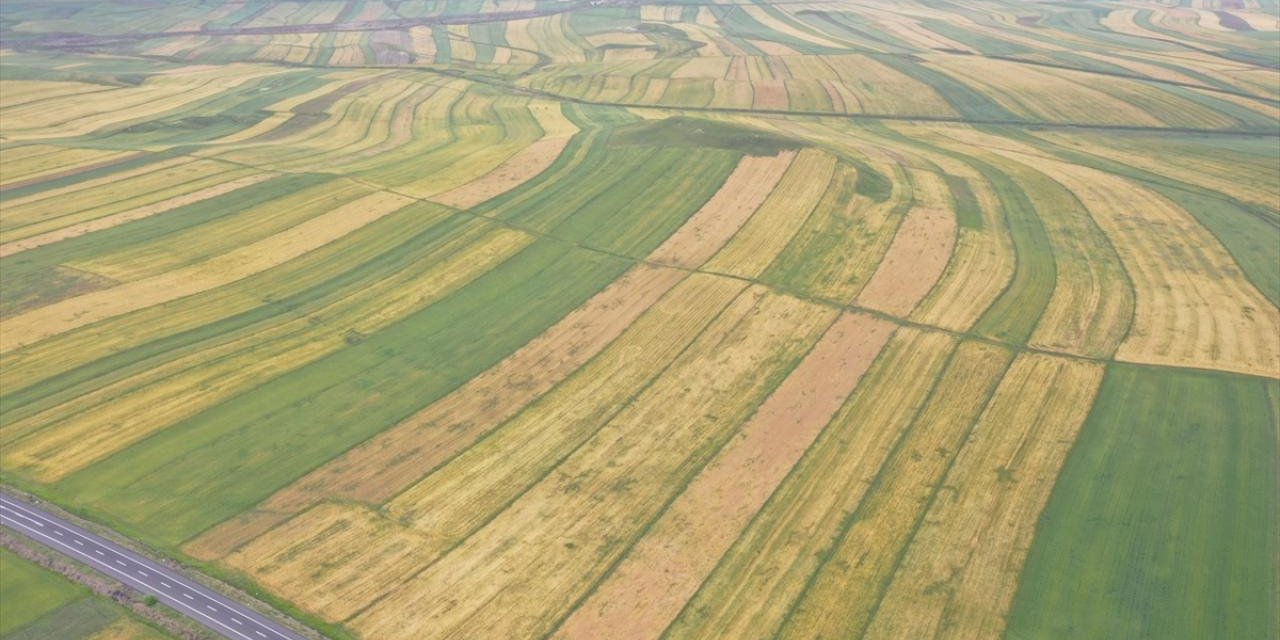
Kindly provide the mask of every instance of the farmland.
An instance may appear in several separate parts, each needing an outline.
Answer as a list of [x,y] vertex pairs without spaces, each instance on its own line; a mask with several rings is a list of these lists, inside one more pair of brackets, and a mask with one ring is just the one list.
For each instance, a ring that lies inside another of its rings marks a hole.
[[5,610],[0,623],[0,637],[10,640],[21,640],[57,637],[69,640],[163,640],[172,636],[140,620],[103,596],[99,596],[61,576],[5,549],[0,549],[0,595],[4,596]]
[[[330,638],[1186,638],[1280,638],[1280,82],[1280,6],[1273,0],[1100,0],[1094,3],[564,0],[216,0],[170,3],[11,0],[0,6],[0,480],[263,598]],[[101,622],[83,637],[147,637],[148,628],[1,548],[5,638],[57,619]]]

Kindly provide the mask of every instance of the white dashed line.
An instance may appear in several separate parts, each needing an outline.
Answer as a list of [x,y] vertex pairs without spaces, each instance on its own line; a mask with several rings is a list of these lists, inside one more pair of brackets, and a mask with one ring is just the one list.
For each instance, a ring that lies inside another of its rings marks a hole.
[[[25,515],[25,508],[11,506],[9,499],[0,499],[0,517],[6,526],[26,529],[26,534],[37,540],[43,538],[46,544],[51,542],[87,559],[93,558],[88,551],[92,551],[99,559],[89,564],[109,569],[111,562],[125,571],[111,570],[110,574],[124,583],[145,590],[156,590],[154,586],[141,581],[137,576],[148,577],[154,569],[142,570],[148,563],[135,561],[129,555],[114,552],[111,547],[100,547],[93,537],[83,539],[73,530],[59,530],[59,523],[52,521],[46,523]],[[204,596],[200,591],[192,589],[180,591],[178,587],[190,589],[181,579],[175,579],[177,586],[158,578],[159,583],[172,592],[176,591],[189,601],[202,603],[202,607],[197,607],[193,604],[181,606],[187,614],[205,619],[210,628],[220,627],[230,634],[248,640],[257,637],[263,640],[294,637],[290,635],[282,635],[278,632],[266,633],[262,630],[254,629],[252,620],[246,621],[233,615],[228,617],[235,627],[214,617],[222,614],[223,602]],[[155,569],[156,574],[164,575],[163,570]],[[233,605],[227,612],[232,613],[236,610]],[[74,543],[79,549],[72,547],[67,541]],[[253,636],[248,635],[248,630],[253,630]]]

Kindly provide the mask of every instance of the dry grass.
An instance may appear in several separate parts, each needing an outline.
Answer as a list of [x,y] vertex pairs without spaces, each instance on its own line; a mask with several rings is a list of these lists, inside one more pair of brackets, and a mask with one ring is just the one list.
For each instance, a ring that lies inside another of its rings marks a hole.
[[[772,386],[771,380],[795,362],[834,318],[834,312],[787,297],[771,295],[754,288],[738,298],[662,376],[519,498],[432,567],[401,586],[351,621],[351,626],[364,635],[389,638],[441,637],[461,632],[486,637],[522,637],[546,633],[611,565],[662,509],[691,467],[696,468]],[[412,605],[417,613],[408,621],[400,613]],[[540,456],[539,451],[526,449],[518,457]],[[458,504],[472,510],[476,502]]]
[[1134,285],[1135,313],[1132,327],[1116,354],[1117,360],[1205,368],[1280,377],[1280,312],[1246,280],[1228,252],[1191,215],[1163,197],[1128,180],[1085,167],[1047,161],[1041,165],[1079,198],[1114,244]]
[[413,202],[410,198],[386,193],[375,193],[274,235],[197,264],[65,300],[18,315],[6,321],[6,330],[0,338],[0,352],[7,351],[105,319],[211,289],[243,278],[280,264],[334,240]]
[[1091,405],[1103,375],[1103,365],[1024,353],[1015,360],[945,478],[937,499],[931,504],[867,629],[867,638],[939,637],[952,638],[986,638],[1000,635],[1036,523],[1063,462]]
[[[496,229],[422,272],[391,278],[312,314],[165,364],[125,379],[6,426],[6,462],[46,481],[53,481],[121,449],[146,436],[343,347],[351,330],[368,335],[446,295],[526,246],[533,238],[515,230]],[[193,399],[191,389],[202,391]]]
[[843,403],[894,331],[894,325],[862,315],[842,315],[798,366],[666,511],[583,605],[577,608],[556,633],[556,638],[658,637],[709,573],[752,516],[756,513]]
[[945,335],[903,328],[898,330],[870,371],[800,462],[722,559],[664,635],[674,640],[686,638],[773,638],[794,599],[799,596],[840,524],[868,489],[872,478],[928,397],[933,382],[945,364],[955,342]]
[[238,178],[152,204],[145,205],[43,233],[0,244],[0,258],[12,255],[24,251],[88,233],[98,231],[166,212],[182,206],[220,196],[245,187],[253,185],[273,177],[271,173],[259,173]]
[[647,259],[654,262],[688,268],[697,268],[730,240],[770,195],[788,170],[796,156],[795,152],[785,151],[775,156],[758,157],[752,156],[744,157],[713,197],[696,212],[684,225],[653,252]]
[[856,637],[864,629],[894,573],[903,550],[909,545],[926,510],[990,395],[1013,357],[1003,349],[975,342],[961,343],[947,369],[943,372],[929,400],[877,475],[881,480],[857,506],[856,518],[831,550],[779,635],[785,638]]
[[917,172],[913,174],[917,206],[908,212],[875,274],[859,294],[856,301],[858,305],[902,317],[908,316],[928,293],[943,274],[951,257],[956,238],[956,224],[954,215],[946,206],[942,189],[946,188],[940,177],[933,173]]
[[706,265],[707,270],[753,278],[768,266],[804,223],[825,192],[835,168],[837,159],[827,153],[811,149],[801,151],[770,195],[746,224],[733,238],[727,246],[713,257]]

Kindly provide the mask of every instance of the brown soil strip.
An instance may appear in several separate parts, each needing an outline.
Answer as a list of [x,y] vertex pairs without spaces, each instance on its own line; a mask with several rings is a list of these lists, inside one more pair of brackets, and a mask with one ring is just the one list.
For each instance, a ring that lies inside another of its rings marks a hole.
[[770,194],[786,172],[796,154],[792,151],[786,151],[776,156],[768,157],[745,157],[713,197],[683,226],[652,253],[649,259],[654,262],[688,268],[696,268],[706,261],[738,231]]
[[569,137],[542,138],[526,147],[488,173],[473,181],[428,199],[460,209],[467,209],[508,191],[541,173],[553,163],[568,143]]
[[729,444],[725,446],[585,604],[573,612],[556,637],[585,639],[611,637],[657,638],[707,576],[747,522],[756,513],[834,415],[893,333],[895,324],[860,314],[845,314],[832,325],[810,353],[762,405]]
[[858,297],[858,305],[905,318],[929,292],[942,274],[949,260],[955,240],[955,220],[949,211],[929,208],[917,208],[908,213],[878,269]]
[[222,524],[196,540],[186,551],[201,558],[220,557],[299,511],[324,499],[345,499],[378,503],[386,500],[511,417],[586,362],[625,330],[635,319],[686,275],[682,271],[640,264],[596,296],[502,362],[406,420],[325,465],[275,495],[254,512]]

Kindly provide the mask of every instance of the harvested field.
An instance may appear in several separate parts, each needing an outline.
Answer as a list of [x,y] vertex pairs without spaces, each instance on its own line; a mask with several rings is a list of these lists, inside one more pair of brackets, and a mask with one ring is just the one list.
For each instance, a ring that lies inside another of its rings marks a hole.
[[771,157],[745,157],[716,193],[683,227],[670,237],[647,258],[651,261],[686,268],[697,268],[730,240],[756,211],[775,189],[796,156],[793,152],[785,151]]
[[402,196],[378,193],[362,199],[278,234],[194,266],[135,281],[120,287],[76,297],[20,315],[9,320],[5,338],[0,340],[0,353],[104,319],[211,289],[264,270],[305,253],[413,202]]
[[951,257],[956,235],[955,219],[947,209],[915,207],[906,215],[879,267],[859,294],[856,302],[860,306],[903,317],[907,316],[929,292],[942,275]]
[[655,638],[669,624],[728,547],[842,404],[893,332],[892,324],[853,314],[842,316],[740,430],[740,435],[723,448],[690,484],[584,604],[578,607],[555,635],[566,638],[592,638],[629,634]]
[[[1189,4],[823,1],[685,4],[484,0],[205,0],[193,3],[2,1],[0,16],[0,490],[41,499],[262,599],[325,637],[353,640],[665,638],[1276,638],[1275,495],[1280,378],[1280,114],[1274,0],[1193,0]],[[5,580],[26,575],[2,558],[3,638],[150,638],[148,627],[89,598],[42,596],[43,608]]]
[[822,152],[807,149],[800,152],[765,201],[731,241],[705,265],[706,269],[750,278],[762,272],[783,249],[794,233],[802,226],[822,197],[836,164],[835,158]]

